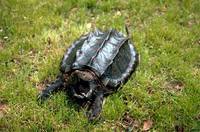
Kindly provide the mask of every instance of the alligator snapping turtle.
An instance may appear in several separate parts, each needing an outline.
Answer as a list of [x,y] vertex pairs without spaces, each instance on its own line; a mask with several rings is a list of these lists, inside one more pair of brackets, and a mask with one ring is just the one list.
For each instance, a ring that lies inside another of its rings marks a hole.
[[[102,105],[104,97],[114,92],[125,83],[126,83],[128,79],[135,70],[137,66],[138,62],[138,55],[134,47],[132,42],[130,41],[129,37],[125,37],[122,33],[117,31],[113,29],[103,32],[96,29],[95,31],[81,37],[73,43],[71,47],[66,51],[61,62],[60,70],[61,72],[56,81],[55,81],[40,93],[37,100],[43,101],[49,97],[52,93],[59,90],[63,88],[69,92],[75,98],[82,100],[86,100],[90,102],[89,110],[87,115],[90,121],[96,118],[101,114]],[[128,34],[128,30],[126,29]]]

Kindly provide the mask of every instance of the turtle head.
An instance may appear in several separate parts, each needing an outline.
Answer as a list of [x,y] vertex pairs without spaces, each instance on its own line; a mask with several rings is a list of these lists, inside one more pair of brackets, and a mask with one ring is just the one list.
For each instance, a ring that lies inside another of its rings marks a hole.
[[91,71],[86,69],[82,70],[78,70],[78,69],[74,71],[74,75],[78,77],[80,79],[81,79],[79,83],[78,81],[78,85],[73,91],[73,95],[76,96],[76,97],[81,99],[86,98],[90,98],[94,90],[94,88],[90,86],[95,79],[95,74]]
[[94,80],[95,77],[94,77],[93,73],[87,70],[75,70],[75,74],[81,79],[85,81],[90,81]]

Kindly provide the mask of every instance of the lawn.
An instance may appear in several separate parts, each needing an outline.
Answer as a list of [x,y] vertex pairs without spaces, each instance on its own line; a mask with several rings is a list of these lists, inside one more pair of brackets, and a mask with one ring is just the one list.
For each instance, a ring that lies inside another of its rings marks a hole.
[[[76,0],[50,0],[46,1],[40,0],[0,0],[0,131],[6,132],[7,131],[140,131],[144,130],[157,131],[200,131],[200,0],[130,0],[126,1],[120,0],[84,0],[80,1]],[[63,55],[67,48],[81,35],[93,30],[95,27],[105,30],[114,28],[125,33],[124,27],[125,23],[129,25],[132,40],[140,55],[140,63],[136,72],[123,87],[116,93],[106,98],[101,117],[97,122],[88,122],[85,113],[85,109],[78,109],[77,105],[70,102],[69,98],[62,92],[60,92],[41,105],[37,105],[36,98],[39,92],[49,83],[54,80],[59,72],[59,65]]]

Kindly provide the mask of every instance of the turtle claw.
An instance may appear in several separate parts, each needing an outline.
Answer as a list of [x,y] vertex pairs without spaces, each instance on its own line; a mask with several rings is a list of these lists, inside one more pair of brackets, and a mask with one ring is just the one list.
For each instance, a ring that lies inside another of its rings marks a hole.
[[41,104],[46,100],[48,100],[46,99],[50,96],[49,95],[44,93],[40,93],[37,97],[37,101],[40,105]]
[[98,112],[91,112],[87,114],[89,122],[90,121],[94,121],[94,120],[98,119],[99,115],[100,115],[100,111]]
[[88,113],[87,115],[88,117],[89,122],[90,121],[95,121],[93,120],[98,119],[99,115],[100,117],[101,109],[103,108],[96,106],[98,105],[94,105],[94,103],[91,109]]
[[103,93],[101,92],[99,93],[97,93],[97,95],[91,107],[89,112],[88,113],[88,120],[91,121],[92,121],[98,118],[99,116],[100,118],[100,114],[102,110],[103,97]]

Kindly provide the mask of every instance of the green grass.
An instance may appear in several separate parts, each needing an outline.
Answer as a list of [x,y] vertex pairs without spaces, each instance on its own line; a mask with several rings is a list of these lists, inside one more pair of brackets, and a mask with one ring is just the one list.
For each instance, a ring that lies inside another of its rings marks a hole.
[[[85,0],[77,2],[77,0],[51,0],[47,1],[35,0],[0,0],[0,106],[0,131],[78,131],[82,130],[89,131],[121,131],[127,129],[141,132],[144,121],[149,119],[154,122],[150,131],[174,131],[177,129],[183,129],[186,131],[200,131],[200,24],[200,0],[131,0],[127,1],[119,0],[100,1],[90,0]],[[101,116],[100,120],[94,123],[89,123],[84,115],[85,109],[78,111],[76,105],[71,103],[68,98],[62,92],[55,95],[43,105],[39,106],[36,101],[36,97],[39,91],[37,88],[41,87],[41,83],[46,80],[51,81],[55,79],[59,69],[59,63],[66,49],[81,35],[92,30],[94,24],[98,28],[105,29],[114,28],[125,33],[124,25],[126,21],[130,24],[131,36],[140,55],[141,61],[136,73],[121,90],[107,98]],[[126,119],[134,120],[133,124],[127,125]]]

